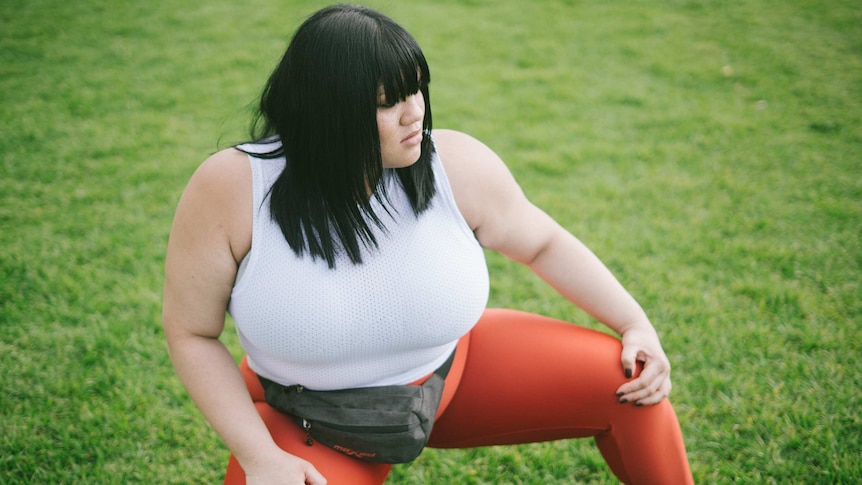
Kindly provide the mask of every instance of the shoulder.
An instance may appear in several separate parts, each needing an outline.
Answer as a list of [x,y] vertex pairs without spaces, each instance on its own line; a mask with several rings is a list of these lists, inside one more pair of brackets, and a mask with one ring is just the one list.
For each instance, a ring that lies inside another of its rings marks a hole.
[[554,221],[529,201],[505,164],[492,150],[477,140],[462,133],[443,130],[434,132],[440,158],[446,170],[458,208],[483,247],[497,251],[516,261],[527,263],[534,260],[536,256],[560,230]]
[[195,183],[203,183],[204,187],[199,187],[202,189],[211,184],[228,187],[222,187],[230,190],[230,186],[235,185],[229,182],[237,177],[250,179],[251,175],[251,170],[247,155],[235,148],[228,148],[215,153],[202,162],[192,177],[189,187],[197,187]]
[[467,134],[452,130],[433,130],[435,145],[441,161],[450,179],[454,179],[454,183],[475,183],[476,177],[482,177],[478,180],[483,180],[483,185],[490,183],[492,188],[495,181],[505,182],[511,180],[511,174],[502,159],[490,148],[482,142]]
[[248,251],[243,247],[250,245],[252,194],[251,167],[246,154],[234,148],[230,148],[215,153],[202,162],[193,175],[185,189],[179,203],[175,223],[211,235],[217,231],[230,246],[235,255],[243,254]]
[[517,184],[503,161],[495,152],[482,142],[467,134],[452,130],[434,130],[434,139],[436,148],[447,175],[458,206],[471,228],[475,231],[488,220],[489,214],[495,207],[500,207],[500,202],[509,202],[514,197],[519,199],[523,196]]
[[444,165],[448,169],[450,165],[462,166],[468,164],[466,168],[475,167],[476,163],[499,162],[499,158],[492,150],[479,140],[465,133],[453,130],[445,129],[434,129],[433,135],[436,148]]
[[192,176],[184,192],[184,196],[194,196],[202,199],[206,202],[215,203],[222,201],[229,204],[249,193],[251,189],[251,168],[246,154],[234,148],[230,148],[215,153],[203,161]]

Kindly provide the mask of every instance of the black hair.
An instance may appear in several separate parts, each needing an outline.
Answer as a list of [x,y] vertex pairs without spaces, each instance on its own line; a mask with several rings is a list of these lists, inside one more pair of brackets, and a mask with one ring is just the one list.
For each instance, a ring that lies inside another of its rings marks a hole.
[[[430,206],[435,190],[431,159],[434,149],[430,134],[432,121],[428,89],[430,74],[426,59],[414,38],[393,20],[369,8],[351,5],[337,5],[317,11],[299,27],[280,62],[268,80],[261,95],[259,113],[252,124],[252,138],[258,141],[277,139],[281,142],[275,150],[259,156],[263,158],[286,157],[286,166],[269,191],[271,213],[295,254],[324,259],[330,268],[335,267],[336,255],[342,252],[355,264],[362,263],[362,248],[376,248],[378,244],[369,223],[385,230],[382,220],[373,210],[369,193],[382,202],[386,197],[384,177],[396,173],[417,217]],[[419,160],[406,168],[383,169],[377,121],[378,94],[381,86],[387,102],[402,101],[422,90],[425,102],[424,135]]]

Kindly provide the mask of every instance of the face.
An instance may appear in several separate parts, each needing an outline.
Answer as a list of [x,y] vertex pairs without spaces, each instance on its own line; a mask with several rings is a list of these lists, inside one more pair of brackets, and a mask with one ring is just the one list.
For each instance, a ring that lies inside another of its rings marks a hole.
[[421,152],[421,145],[424,135],[422,130],[425,111],[425,101],[421,90],[402,101],[392,104],[387,102],[384,96],[378,97],[377,124],[379,134],[382,159],[384,168],[398,168],[410,166],[419,159]]

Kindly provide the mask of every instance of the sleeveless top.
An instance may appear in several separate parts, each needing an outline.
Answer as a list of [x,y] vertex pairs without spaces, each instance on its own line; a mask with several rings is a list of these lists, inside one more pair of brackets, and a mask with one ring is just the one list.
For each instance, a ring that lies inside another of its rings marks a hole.
[[[476,324],[488,301],[489,281],[483,250],[457,207],[442,164],[435,152],[432,162],[437,192],[428,209],[417,217],[393,170],[383,170],[388,196],[382,203],[372,196],[372,207],[384,223],[385,232],[370,224],[380,247],[363,250],[363,263],[354,265],[345,255],[337,255],[335,269],[330,269],[324,260],[294,254],[270,213],[268,191],[285,166],[285,158],[262,159],[249,154],[253,177],[253,229],[251,249],[242,263],[227,309],[235,322],[241,344],[248,355],[249,367],[260,375],[283,385],[301,384],[311,389],[326,390],[411,383],[434,371],[448,358],[458,340]],[[242,145],[245,152],[266,153],[273,145]]]

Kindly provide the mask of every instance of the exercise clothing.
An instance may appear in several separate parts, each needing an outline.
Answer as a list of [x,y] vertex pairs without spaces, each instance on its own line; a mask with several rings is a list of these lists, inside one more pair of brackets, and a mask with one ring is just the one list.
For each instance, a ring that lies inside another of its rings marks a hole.
[[[667,398],[657,405],[638,407],[617,402],[615,391],[626,380],[620,362],[621,342],[610,335],[542,316],[511,310],[489,309],[466,337],[459,343],[451,370],[446,378],[443,397],[428,446],[438,448],[458,448],[536,442],[569,438],[594,437],[599,449],[614,475],[625,484],[693,484],[678,420]],[[292,418],[277,411],[266,403],[258,377],[243,363],[241,369],[250,393],[260,414],[277,444],[287,452],[309,461],[327,480],[328,485],[379,485],[385,482],[392,465],[370,463],[353,458],[319,444],[307,447],[305,433]],[[245,484],[245,476],[237,461],[231,456],[225,479],[225,485]],[[530,481],[536,477],[500,476],[500,482]]]
[[263,159],[253,155],[272,150],[276,145],[241,145],[249,157],[253,178],[253,223],[252,244],[232,292],[228,309],[236,324],[240,341],[248,356],[248,366],[260,375],[283,385],[301,384],[311,389],[326,390],[411,383],[439,367],[480,317],[487,303],[489,284],[484,252],[458,209],[442,165],[436,152],[431,159],[437,192],[429,208],[417,218],[394,170],[384,170],[385,199],[371,198],[372,207],[386,227],[382,230],[370,224],[380,248],[364,250],[362,264],[355,265],[343,254],[337,255],[336,269],[330,269],[322,259],[295,255],[270,213],[268,192],[285,167],[285,158]]
[[[442,449],[535,442],[592,436],[613,473],[625,484],[693,484],[679,424],[669,401],[644,407],[617,403],[616,389],[626,381],[620,361],[621,341],[610,335],[538,315],[511,310],[487,309],[488,279],[483,252],[457,208],[440,160],[433,156],[437,193],[429,210],[416,218],[395,177],[386,177],[389,201],[375,201],[374,210],[383,217],[387,231],[375,231],[381,249],[365,253],[362,266],[339,258],[333,271],[324,262],[295,256],[271,218],[265,195],[284,166],[284,159],[266,160],[250,155],[254,184],[254,216],[252,246],[232,293],[229,309],[237,324],[242,344],[248,353],[239,367],[255,405],[278,447],[311,463],[333,485],[379,485],[384,483],[392,465],[363,462],[317,443],[308,447],[305,433],[294,420],[266,404],[258,374],[285,385],[300,383],[311,388],[330,389],[393,384],[415,384],[441,364],[458,344],[428,446]],[[225,485],[245,484],[245,474],[233,455],[226,470]]]

